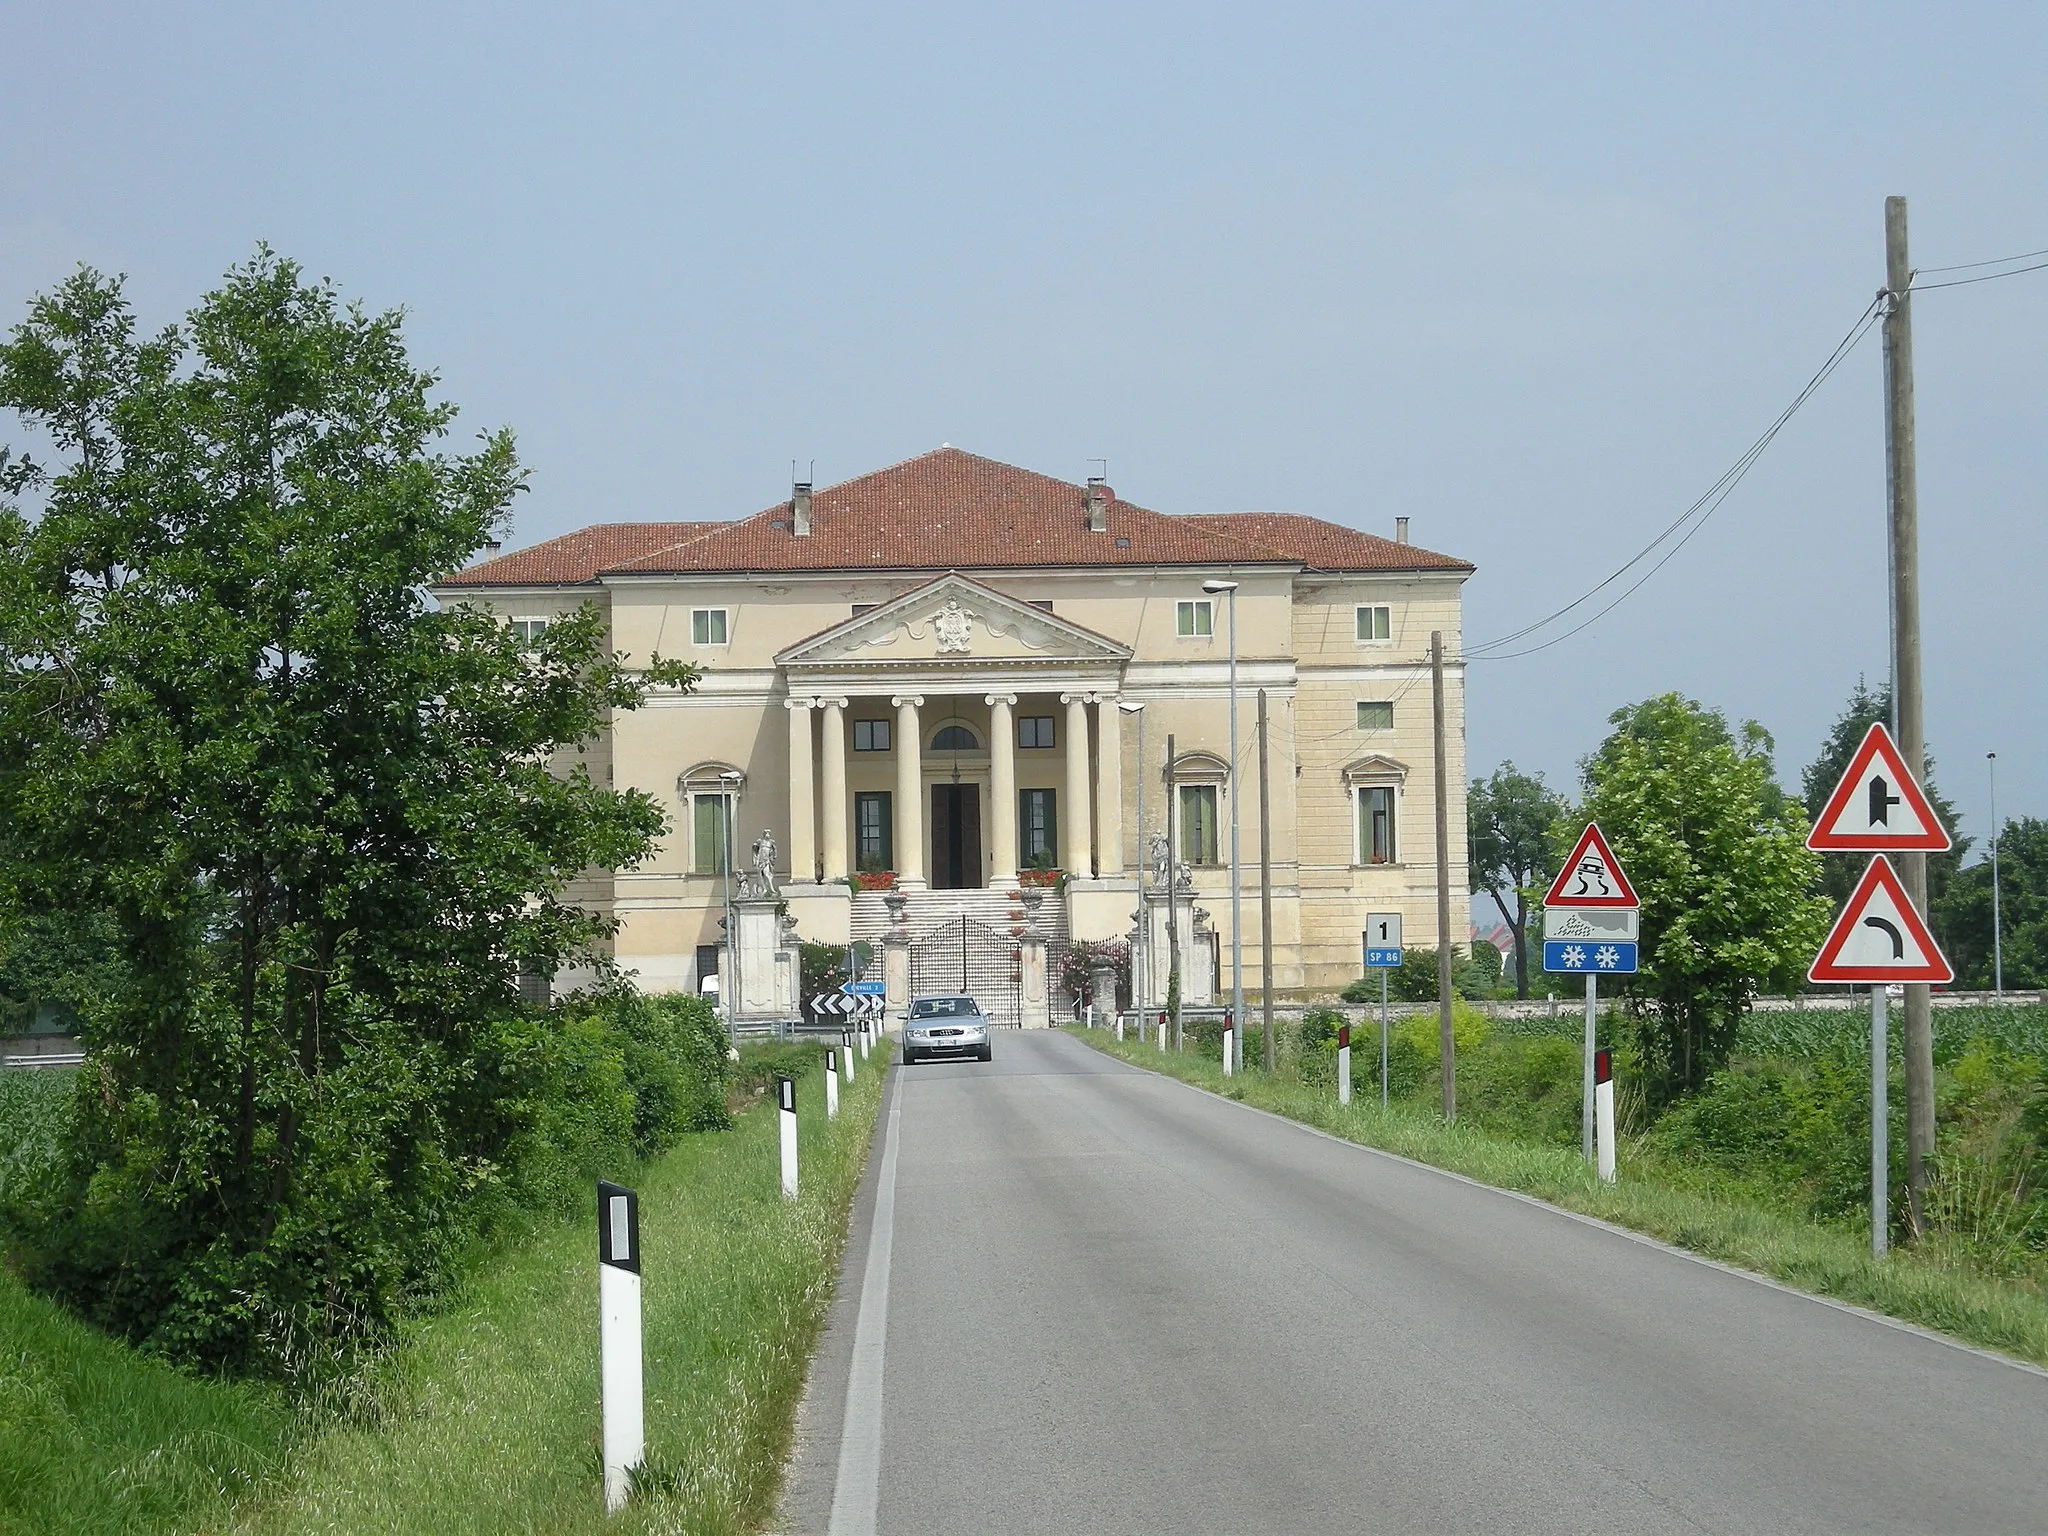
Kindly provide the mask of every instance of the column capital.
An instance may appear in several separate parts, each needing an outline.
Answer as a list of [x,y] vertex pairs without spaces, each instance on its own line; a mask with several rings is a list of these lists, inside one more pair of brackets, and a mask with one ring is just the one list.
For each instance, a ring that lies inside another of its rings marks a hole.
[[823,701],[812,698],[803,698],[791,697],[784,700],[785,708],[794,711],[801,710],[806,711],[822,706]]
[[1099,704],[1112,697],[1099,690],[1077,690],[1070,692],[1062,692],[1059,696],[1061,704]]
[[915,694],[904,694],[900,695],[892,695],[890,701],[893,706],[899,708],[906,706],[921,707],[924,701],[924,696]]
[[984,703],[990,707],[1000,704],[1014,707],[1018,701],[1018,695],[1013,692],[993,692],[984,696]]
[[818,707],[829,709],[835,708],[843,710],[849,706],[851,700],[845,696],[821,696],[815,701]]

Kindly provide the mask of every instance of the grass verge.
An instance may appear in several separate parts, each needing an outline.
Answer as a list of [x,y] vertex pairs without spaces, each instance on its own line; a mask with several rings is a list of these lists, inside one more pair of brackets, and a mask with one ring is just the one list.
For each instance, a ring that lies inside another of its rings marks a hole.
[[853,1195],[862,1172],[886,1074],[877,1055],[843,1098],[838,1121],[826,1122],[822,1076],[813,1070],[798,1085],[802,1198],[792,1204],[779,1197],[777,1131],[772,1103],[746,1110],[731,1133],[693,1137],[640,1172],[648,1459],[627,1512],[608,1521],[601,1504],[596,1269],[590,1220],[561,1221],[473,1280],[451,1307],[416,1325],[371,1384],[365,1421],[329,1428],[300,1456],[284,1491],[247,1510],[232,1528],[246,1536],[345,1531],[350,1533],[731,1532],[751,1530],[771,1513],[810,1354],[830,1301]]
[[1226,1080],[1217,1061],[1114,1038],[1104,1031],[1072,1027],[1069,1032],[1106,1054],[1336,1135],[1615,1223],[1720,1261],[2048,1367],[2048,1300],[2032,1289],[1967,1272],[1937,1253],[1897,1250],[1882,1260],[1870,1255],[1867,1235],[1800,1218],[1745,1197],[1737,1184],[1696,1168],[1677,1171],[1669,1180],[1621,1145],[1617,1183],[1603,1186],[1574,1150],[1504,1138],[1398,1102],[1386,1109],[1360,1098],[1340,1108],[1333,1087],[1314,1088],[1254,1069]]

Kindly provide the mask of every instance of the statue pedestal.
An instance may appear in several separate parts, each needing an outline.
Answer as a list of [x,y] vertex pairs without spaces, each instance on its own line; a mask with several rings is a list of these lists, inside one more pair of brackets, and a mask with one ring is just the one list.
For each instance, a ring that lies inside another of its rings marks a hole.
[[1147,891],[1144,896],[1145,930],[1143,977],[1133,976],[1133,992],[1138,1007],[1155,1013],[1167,1006],[1171,957],[1169,911],[1171,905],[1173,927],[1178,929],[1181,964],[1181,1001],[1183,1008],[1212,1006],[1214,1002],[1213,952],[1206,923],[1198,924],[1193,892],[1185,887],[1171,904],[1164,891]]
[[740,896],[733,901],[737,931],[729,948],[735,957],[726,972],[731,992],[726,998],[729,1026],[736,1030],[775,1028],[797,1018],[798,954],[792,938],[785,938],[785,922],[778,912],[779,897],[772,894]]
[[1050,1024],[1050,998],[1046,940],[1035,933],[1028,932],[1018,940],[1019,958],[1019,1023],[1022,1028],[1048,1028]]

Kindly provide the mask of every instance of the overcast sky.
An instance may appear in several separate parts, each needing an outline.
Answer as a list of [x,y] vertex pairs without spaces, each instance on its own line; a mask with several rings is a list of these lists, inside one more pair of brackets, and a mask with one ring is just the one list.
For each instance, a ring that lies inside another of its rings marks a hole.
[[[80,261],[127,274],[146,321],[168,321],[262,239],[375,306],[406,306],[415,356],[439,370],[468,427],[512,424],[534,473],[513,537],[524,544],[589,522],[739,516],[786,496],[792,457],[827,484],[947,442],[1077,481],[1103,456],[1118,493],[1164,511],[1290,508],[1384,532],[1409,514],[1417,542],[1476,560],[1465,620],[1476,645],[1576,597],[1707,489],[1799,391],[1882,283],[1882,198],[1910,197],[1915,263],[1928,268],[2048,247],[2048,6],[1697,7],[1147,6],[594,8],[479,6],[11,6],[0,105],[0,302],[7,320]],[[1792,785],[1858,676],[1887,671],[1880,349],[1871,336],[1797,418],[1703,531],[1615,614],[1538,655],[1474,666],[1468,717],[1473,771],[1509,757],[1569,788],[1614,707],[1674,687],[1772,730]],[[1999,752],[2001,811],[2048,815],[2044,486],[2048,486],[2048,270],[1916,299],[1929,744],[1971,836],[1986,829],[1986,751]]]

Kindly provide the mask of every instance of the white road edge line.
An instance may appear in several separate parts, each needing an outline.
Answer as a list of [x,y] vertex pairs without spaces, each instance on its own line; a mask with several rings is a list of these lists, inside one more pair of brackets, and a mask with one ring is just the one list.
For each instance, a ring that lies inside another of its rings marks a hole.
[[1224,1095],[1133,1062],[1125,1062],[1160,1081],[1170,1083],[1211,1100],[1259,1115],[1344,1147],[1401,1164],[1495,1194],[1713,1270],[1998,1364],[2048,1379],[2048,1369],[1840,1299],[1798,1288],[1762,1273],[1726,1263],[1595,1216],[1565,1208],[1527,1193],[1492,1185],[1475,1178],[1344,1137],[1287,1116]]
[[897,1162],[900,1133],[900,1088],[892,1082],[892,1106],[889,1111],[853,1344],[842,1421],[842,1434],[827,1536],[873,1536],[877,1523],[882,1435],[883,1388]]

